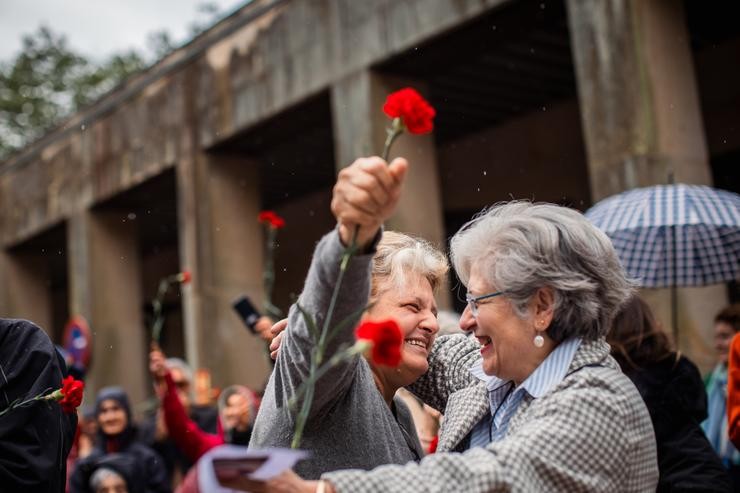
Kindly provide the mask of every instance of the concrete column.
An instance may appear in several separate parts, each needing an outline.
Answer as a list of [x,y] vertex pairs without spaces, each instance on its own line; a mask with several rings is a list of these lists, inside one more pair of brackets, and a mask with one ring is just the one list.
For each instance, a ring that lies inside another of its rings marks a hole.
[[[577,79],[579,102],[588,157],[592,198],[596,201],[627,189],[668,182],[669,171],[674,174],[676,182],[711,184],[711,175],[683,3],[670,0],[615,0],[607,2],[584,0],[567,0],[569,22]],[[722,285],[679,292],[681,346],[702,363],[710,358],[712,315],[728,301]],[[670,322],[668,290],[652,290],[646,294],[667,327]]]
[[147,342],[142,311],[143,303],[138,235],[135,223],[122,220],[121,213],[83,211],[70,218],[68,234],[70,294],[69,298],[70,314],[82,314],[89,322],[93,336],[92,360],[88,375],[88,387],[94,391],[109,385],[121,385],[127,390],[133,404],[142,403],[149,394],[149,383],[147,359]]
[[193,272],[193,282],[183,290],[185,319],[186,353],[189,363],[196,367],[205,367],[212,371],[214,384],[222,387],[235,383],[247,385],[255,389],[263,388],[270,370],[265,344],[249,332],[232,308],[232,303],[241,293],[249,296],[257,308],[262,306],[263,232],[257,218],[260,208],[257,164],[237,156],[212,155],[198,154],[192,163],[187,163],[178,170],[178,189],[181,257],[182,267]]
[[[387,94],[403,87],[411,86],[423,93],[425,88],[420,83],[377,74],[367,70],[362,70],[339,81],[332,86],[332,107],[336,162],[338,169],[350,164],[358,157],[381,154],[386,136],[386,128],[391,121],[381,110]],[[389,160],[401,155],[409,160],[410,166],[403,193],[396,213],[387,224],[387,228],[421,236],[441,248],[446,248],[446,242],[436,149],[433,134],[421,135],[404,134],[394,142]],[[440,306],[446,308],[451,306],[449,291],[443,288],[438,300]]]
[[89,322],[93,316],[91,263],[91,234],[90,229],[91,215],[90,211],[82,211],[71,216],[67,222],[68,281],[69,285],[69,309],[71,316],[81,315]]
[[0,273],[2,273],[2,284],[4,284],[2,300],[2,316],[8,318],[23,318],[32,321],[52,335],[52,302],[50,294],[48,264],[41,254],[17,251],[0,252]]
[[711,184],[711,175],[689,40],[682,2],[667,0],[644,1],[636,0],[618,0],[607,2],[594,2],[587,0],[568,0],[567,5],[582,119],[591,177],[592,196],[595,201],[629,188],[667,182],[668,171],[674,171],[676,181]]

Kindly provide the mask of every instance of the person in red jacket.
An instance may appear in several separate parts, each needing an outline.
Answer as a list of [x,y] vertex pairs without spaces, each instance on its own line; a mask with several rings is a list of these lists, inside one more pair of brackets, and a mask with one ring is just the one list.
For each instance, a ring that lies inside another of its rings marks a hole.
[[728,379],[727,402],[728,430],[730,441],[734,444],[736,448],[740,449],[740,338],[737,333],[733,338],[730,346],[728,364]]
[[165,385],[157,385],[163,390],[159,396],[167,428],[171,438],[188,459],[194,463],[209,450],[221,444],[228,443],[239,445],[248,445],[253,422],[256,415],[258,400],[254,392],[242,386],[234,385],[224,390],[219,400],[219,418],[216,434],[208,433],[199,428],[188,415],[178,395],[177,387],[167,367],[164,354],[158,350],[150,352],[150,371],[159,384],[164,381]]

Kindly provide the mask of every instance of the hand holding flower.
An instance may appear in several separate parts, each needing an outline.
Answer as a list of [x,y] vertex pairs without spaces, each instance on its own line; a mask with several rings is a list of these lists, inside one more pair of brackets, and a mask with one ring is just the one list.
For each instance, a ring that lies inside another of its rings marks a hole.
[[356,227],[360,226],[357,236],[357,246],[364,247],[372,240],[382,225],[394,212],[397,205],[408,166],[407,160],[398,157],[389,165],[378,157],[358,158],[352,165],[340,171],[333,193],[331,209],[339,224],[339,233],[343,243],[349,245]]
[[84,381],[76,380],[73,376],[68,376],[62,380],[60,388],[52,392],[35,396],[24,401],[18,399],[13,402],[6,408],[0,411],[0,417],[10,412],[15,409],[32,405],[38,401],[57,401],[64,412],[69,414],[74,413],[81,403],[84,395]]

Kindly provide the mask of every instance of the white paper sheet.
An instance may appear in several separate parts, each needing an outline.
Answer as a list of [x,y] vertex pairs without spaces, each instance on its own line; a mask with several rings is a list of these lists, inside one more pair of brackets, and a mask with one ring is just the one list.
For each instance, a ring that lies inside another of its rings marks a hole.
[[245,474],[249,479],[260,481],[267,480],[294,466],[299,461],[305,458],[310,454],[306,451],[280,448],[262,449],[249,449],[243,446],[224,445],[212,449],[201,457],[198,462],[198,485],[201,493],[231,493],[235,491],[220,485],[216,476],[213,461],[217,459],[229,459],[233,460],[244,459],[265,460],[263,464],[255,469],[253,473]]

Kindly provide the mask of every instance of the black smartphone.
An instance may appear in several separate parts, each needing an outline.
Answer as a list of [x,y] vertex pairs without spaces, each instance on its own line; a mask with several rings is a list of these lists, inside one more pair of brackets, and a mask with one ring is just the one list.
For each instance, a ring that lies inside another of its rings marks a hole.
[[242,296],[235,300],[232,305],[234,309],[240,316],[249,330],[254,334],[256,334],[256,325],[261,316],[247,296]]

